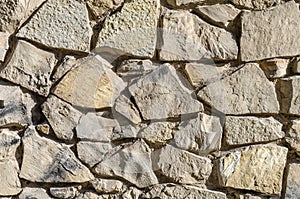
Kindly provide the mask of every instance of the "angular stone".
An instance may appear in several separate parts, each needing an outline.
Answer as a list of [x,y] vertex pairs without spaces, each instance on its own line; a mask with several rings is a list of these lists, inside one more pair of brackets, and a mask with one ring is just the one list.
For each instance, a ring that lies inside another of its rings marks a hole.
[[140,141],[138,140],[131,145],[127,146],[108,157],[98,164],[95,168],[96,173],[102,176],[119,177],[124,179],[135,185],[140,188],[142,188],[153,185],[159,183],[152,169],[152,164],[150,154],[151,151],[144,141]]
[[244,8],[258,10],[264,9],[266,8],[280,4],[283,1],[281,0],[254,0],[256,1],[250,0],[230,0],[230,2],[239,7]]
[[70,199],[75,197],[77,193],[77,189],[74,187],[51,187],[50,190],[50,194],[56,198],[65,199]]
[[5,56],[7,51],[9,48],[9,36],[11,36],[7,33],[5,32],[1,32],[0,30],[0,61],[4,61]]
[[126,193],[122,194],[121,198],[135,199],[139,199],[142,197],[140,197],[143,192],[140,190],[134,187],[130,187],[124,192]]
[[190,199],[194,198],[201,199],[227,199],[226,194],[225,194],[221,192],[204,189],[202,189],[198,187],[185,185],[168,184],[159,184],[152,187],[149,191],[144,194],[142,198],[148,199],[153,198],[167,199],[171,198],[176,199],[180,199],[185,198]]
[[270,9],[261,11],[244,13],[242,16],[242,32],[240,44],[241,46],[241,57],[242,61],[251,61],[277,57],[291,56],[300,55],[300,42],[298,39],[294,39],[300,30],[300,16],[299,5],[294,2],[295,1],[291,1]]
[[80,195],[75,198],[76,199],[103,199],[95,193],[88,191],[90,192],[85,192],[80,194]]
[[112,0],[114,1],[108,0],[87,0],[87,4],[89,7],[93,15],[96,19],[97,21],[101,21],[105,19],[110,13],[114,11],[121,6],[124,1],[125,0]]
[[244,117],[226,116],[225,127],[224,125],[225,136],[225,140],[228,145],[234,145],[251,144],[259,142],[264,142],[271,141],[283,138],[285,134],[282,130],[283,125],[272,117],[264,118],[253,117],[249,116],[250,117]]
[[166,145],[166,146],[158,150],[153,152],[152,155],[153,169],[158,172],[167,177],[170,181],[183,184],[203,183],[204,184],[210,175],[212,170],[212,164],[210,159],[205,157],[195,155],[186,151],[178,149],[170,145]]
[[248,63],[250,64],[245,64],[242,68],[231,75],[217,82],[208,85],[198,92],[198,97],[199,97],[218,110],[226,114],[234,114],[275,113],[279,113],[279,106],[276,95],[275,86],[272,82],[267,79],[264,73],[257,64],[253,63]]
[[175,70],[172,66],[166,64],[161,66],[157,69],[150,73],[142,77],[133,84],[129,86],[129,90],[135,101],[141,113],[142,117],[146,120],[157,119],[161,119],[178,116],[182,114],[194,113],[203,110],[203,105],[191,96],[191,91],[184,86]]
[[88,169],[82,164],[77,159],[73,153],[67,145],[57,143],[54,141],[39,136],[32,126],[25,131],[25,134],[22,140],[24,147],[23,159],[21,168],[20,177],[29,181],[34,182],[47,182],[51,183],[56,182],[72,182],[77,183],[86,182],[94,178]]
[[133,1],[124,3],[121,11],[109,17],[104,23],[102,30],[100,31],[99,38],[96,49],[95,48],[96,52],[100,52],[104,49],[109,48],[111,52],[115,49],[121,54],[128,54],[139,57],[146,57],[150,58],[154,56],[154,53],[156,48],[157,32],[157,28],[159,13],[159,0],[133,0]]
[[259,192],[266,194],[275,195],[279,195],[281,192],[284,168],[285,166],[288,150],[287,148],[275,145],[252,145],[244,148],[240,148],[222,157],[218,160],[218,164],[219,180],[221,184],[226,187],[234,187],[232,188],[251,190]]
[[107,61],[103,59],[99,56],[92,56],[78,61],[80,63],[77,67],[66,74],[56,87],[54,91],[54,94],[75,106],[98,109],[103,108],[112,107],[113,103],[120,93],[126,86],[122,79],[115,74],[111,69],[111,65]]
[[292,62],[291,67],[291,73],[294,74],[299,74],[300,72],[300,57],[295,58]]
[[61,64],[56,68],[55,72],[51,78],[54,82],[58,81],[60,79],[68,72],[72,69],[76,67],[76,64],[78,64],[76,58],[75,58],[72,56],[65,56]]
[[285,138],[285,139],[292,149],[295,150],[300,156],[300,120],[292,120],[291,123],[291,125],[289,129]]
[[31,198],[33,199],[37,198],[42,199],[52,199],[47,193],[45,189],[41,188],[32,188],[26,187],[26,189],[25,187],[19,196],[19,199],[27,199]]
[[73,0],[48,0],[33,16],[27,24],[19,30],[17,36],[23,38],[29,39],[42,44],[48,47],[55,48],[61,48],[69,50],[80,51],[88,52],[90,47],[90,42],[92,33],[92,29],[89,25],[88,12],[85,4],[83,1]]
[[133,125],[127,124],[125,124],[115,129],[114,130],[113,137],[112,135],[112,140],[120,140],[128,138],[137,138],[138,136],[139,131],[147,126],[146,124]]
[[220,149],[223,129],[219,118],[217,117],[208,115],[203,113],[198,113],[197,117],[182,121],[179,126],[177,131],[174,132],[174,142],[171,143],[174,145],[185,150],[197,153],[206,154],[216,150]]
[[260,63],[261,67],[265,73],[268,78],[278,78],[286,76],[288,73],[288,71],[289,59],[281,59],[275,58],[277,59],[265,60],[267,61]]
[[288,173],[286,189],[285,195],[285,199],[291,199],[298,198],[300,195],[300,179],[299,175],[300,171],[300,164],[293,163],[288,165]]
[[91,180],[92,185],[97,192],[98,193],[117,193],[121,192],[123,188],[123,184],[122,182],[118,180],[108,179],[101,179],[99,178],[92,181]]
[[48,124],[44,123],[43,124],[39,124],[36,126],[36,130],[40,133],[47,135],[51,134],[50,133],[50,126]]
[[205,2],[205,0],[167,0],[168,4],[172,5],[174,7],[189,6],[193,5],[194,6],[198,4],[201,4]]
[[67,141],[71,141],[73,139],[74,135],[75,128],[77,125],[82,114],[70,105],[67,103],[52,95],[46,99],[48,100],[42,104],[42,111],[52,128],[57,138]]
[[223,29],[211,25],[205,22],[195,15],[187,11],[174,11],[168,10],[164,13],[163,20],[162,38],[163,38],[161,49],[159,55],[159,59],[166,61],[195,61],[204,58],[218,60],[233,60],[237,59],[238,47],[234,37],[231,33]]

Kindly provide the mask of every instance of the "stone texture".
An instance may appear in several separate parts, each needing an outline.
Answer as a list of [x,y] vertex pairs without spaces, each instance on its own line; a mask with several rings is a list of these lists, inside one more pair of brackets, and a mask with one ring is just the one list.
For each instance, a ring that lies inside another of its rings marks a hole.
[[291,1],[278,6],[273,9],[266,10],[254,12],[245,12],[242,16],[242,32],[240,44],[241,46],[241,57],[242,61],[250,61],[259,60],[276,57],[293,56],[300,54],[299,48],[300,46],[300,42],[297,38],[296,34],[297,35],[300,29],[300,16],[299,5],[294,2],[295,1]]
[[89,52],[92,30],[89,25],[88,12],[85,4],[83,1],[73,0],[48,0],[35,14],[25,26],[20,29],[17,35],[19,37],[29,39],[42,44],[48,47],[55,48],[60,48],[69,50]]
[[108,179],[101,179],[99,178],[92,181],[91,180],[92,185],[97,192],[100,193],[117,193],[121,192],[123,188],[123,184],[122,182],[118,180]]
[[38,124],[36,127],[37,132],[47,135],[51,134],[50,133],[50,126],[48,124],[44,123],[42,124]]
[[46,99],[48,100],[42,104],[42,111],[52,128],[57,138],[67,141],[71,141],[73,139],[75,127],[76,127],[82,114],[70,105],[67,103],[52,95]]
[[212,165],[210,159],[205,157],[195,155],[195,154],[187,152],[183,150],[178,149],[170,145],[167,145],[161,149],[154,151],[152,154],[153,169],[158,172],[167,177],[170,181],[183,184],[205,183],[211,173],[212,169]]
[[[48,96],[52,83],[50,80],[50,76],[53,69],[56,63],[55,54],[44,51],[24,41],[19,40],[17,46],[11,59],[4,69],[0,72],[0,76],[10,81],[20,85],[43,96]],[[27,56],[31,54],[33,56]]]
[[152,164],[150,154],[150,149],[143,140],[137,141],[132,144],[121,149],[112,155],[108,157],[98,164],[95,168],[96,173],[102,176],[108,176],[112,177],[114,176],[122,178],[126,180],[140,188],[142,188],[153,185],[159,183],[152,169]]
[[19,199],[36,199],[34,198],[43,199],[52,199],[47,193],[45,189],[41,188],[31,188],[27,187],[25,188],[24,188],[22,192],[19,196]]
[[89,7],[93,15],[97,21],[101,21],[105,19],[110,13],[114,11],[121,6],[124,2],[124,0],[112,0],[114,1],[108,0],[87,0],[87,4]]
[[56,87],[54,91],[54,94],[75,106],[97,109],[103,108],[112,107],[115,100],[126,85],[125,84],[120,77],[119,77],[110,69],[111,65],[107,61],[103,59],[99,56],[92,56],[83,59],[85,60],[80,60],[80,63],[77,67],[66,74]]
[[264,9],[266,8],[280,4],[280,3],[284,1],[280,0],[254,0],[256,1],[250,0],[230,0],[230,2],[239,7],[244,8],[258,10]]
[[120,51],[117,53],[123,54],[127,54],[139,57],[146,57],[150,58],[154,56],[154,52],[156,47],[156,37],[157,27],[159,12],[159,0],[133,0],[133,1],[124,3],[121,11],[109,17],[105,21],[102,29],[99,34],[99,40],[96,48],[96,52],[100,52],[108,48],[111,52],[115,50]]
[[300,155],[300,120],[296,119],[291,121],[291,125],[287,132],[285,139],[291,148],[294,150]]
[[291,73],[294,74],[299,74],[300,72],[300,57],[298,57],[294,59],[291,64]]
[[282,186],[283,174],[287,156],[288,149],[287,148],[275,145],[255,145],[251,146],[238,149],[222,157],[218,160],[218,164],[219,180],[221,184],[226,187],[234,187],[232,188],[251,190],[267,194],[274,195],[280,195],[281,190]]
[[220,149],[221,145],[222,133],[223,129],[219,118],[217,117],[208,115],[203,113],[199,113],[196,117],[182,121],[179,126],[177,131],[174,132],[174,142],[172,142],[174,145],[185,150],[197,153],[206,154],[216,150]]
[[266,60],[266,61],[261,63],[260,65],[262,69],[263,69],[265,73],[268,78],[280,78],[286,76],[289,72],[288,73],[289,67],[288,69],[289,63],[289,59],[281,59],[275,58],[277,59]]
[[300,164],[293,163],[288,165],[288,173],[286,189],[285,195],[285,199],[292,199],[296,198],[300,196],[300,179],[299,175],[300,171]]
[[50,193],[53,197],[63,199],[70,199],[75,197],[77,193],[77,189],[74,187],[51,187],[50,189]]
[[75,182],[79,183],[82,182],[86,182],[94,178],[90,172],[84,165],[79,162],[73,153],[67,145],[57,143],[54,141],[39,136],[36,132],[33,127],[29,127],[26,131],[24,136],[22,140],[24,147],[23,159],[22,164],[20,176],[22,178],[32,182]]
[[201,4],[205,2],[205,0],[167,0],[168,4],[172,5],[174,7],[189,6],[194,5]]
[[187,11],[175,11],[167,10],[164,14],[162,24],[163,22],[162,36],[163,40],[161,46],[161,50],[159,54],[160,60],[169,61],[192,61],[199,60],[203,58],[218,60],[233,60],[237,59],[238,47],[233,35],[225,30],[211,25],[205,22],[195,15],[190,13]]
[[11,36],[7,33],[5,32],[1,32],[0,30],[0,61],[2,61],[3,62],[5,58],[6,53],[9,48],[9,36]]
[[276,95],[275,85],[267,79],[263,71],[259,68],[258,64],[253,63],[249,63],[244,65],[241,69],[229,76],[217,82],[208,85],[198,92],[198,97],[205,101],[210,105],[222,112],[228,114],[234,114],[275,113],[279,113],[279,106]]
[[55,82],[59,80],[67,73],[72,69],[76,67],[77,62],[78,62],[76,58],[72,56],[65,56],[62,62],[56,69],[54,72],[53,76],[50,78]]
[[141,113],[142,117],[146,120],[157,119],[161,119],[178,116],[182,114],[186,114],[196,112],[203,110],[202,104],[192,97],[191,92],[188,88],[184,86],[176,72],[176,70],[171,66],[166,64],[161,66],[157,69],[150,73],[142,77],[133,84],[128,87],[128,88],[136,103]]
[[265,142],[279,139],[284,138],[285,134],[282,130],[283,125],[272,117],[264,118],[253,117],[249,116],[244,117],[226,116],[225,127],[224,125],[225,136],[225,140],[228,145],[233,145],[250,144],[260,142]]

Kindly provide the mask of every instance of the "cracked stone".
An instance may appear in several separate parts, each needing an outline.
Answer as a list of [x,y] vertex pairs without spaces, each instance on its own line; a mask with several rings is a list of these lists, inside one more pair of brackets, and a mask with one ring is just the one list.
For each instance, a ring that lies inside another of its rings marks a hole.
[[53,81],[54,82],[58,81],[60,79],[67,73],[72,69],[76,67],[77,62],[78,62],[76,58],[72,56],[65,56],[61,64],[57,67],[52,77],[51,78]]
[[0,30],[0,61],[2,61],[3,62],[7,51],[9,48],[9,36],[11,36],[7,33],[5,32],[1,32]]
[[278,78],[286,76],[288,73],[289,59],[281,59],[275,58],[277,59],[266,60],[266,61],[261,63],[260,65],[263,70],[268,78]]
[[37,198],[42,199],[54,199],[50,197],[47,193],[45,189],[41,188],[32,188],[26,187],[26,189],[25,187],[19,196],[19,199],[27,199],[31,198],[33,199]]
[[174,7],[189,6],[193,5],[194,6],[198,4],[202,4],[206,1],[204,0],[167,0],[167,3],[172,6]]
[[297,152],[300,156],[300,120],[295,119],[297,120],[291,120],[291,125],[288,131],[287,130],[287,134],[285,138],[285,139],[291,148]]
[[288,165],[288,172],[286,190],[285,195],[285,199],[292,199],[296,198],[300,196],[300,179],[299,175],[300,171],[300,164],[292,163]]
[[250,0],[230,0],[230,2],[239,7],[249,9],[260,10],[274,6],[279,4],[284,1],[280,0],[254,0],[256,1]]
[[50,190],[50,194],[56,198],[65,199],[70,199],[75,197],[77,193],[77,189],[74,187],[51,187]]
[[92,12],[92,13],[97,20],[97,21],[101,21],[105,19],[111,13],[117,9],[123,4],[124,0],[87,0],[87,4]]
[[120,180],[106,179],[102,179],[98,178],[92,181],[91,182],[92,185],[97,192],[98,193],[118,193],[122,191],[123,189],[123,182],[119,181]]

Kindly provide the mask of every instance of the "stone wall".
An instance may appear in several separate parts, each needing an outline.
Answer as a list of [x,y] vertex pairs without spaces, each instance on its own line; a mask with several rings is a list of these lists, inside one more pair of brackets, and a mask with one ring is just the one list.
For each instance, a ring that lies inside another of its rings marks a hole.
[[41,199],[55,198],[98,199],[178,198],[221,199],[300,199],[300,80],[300,12],[298,2],[283,0],[0,0],[0,198]]

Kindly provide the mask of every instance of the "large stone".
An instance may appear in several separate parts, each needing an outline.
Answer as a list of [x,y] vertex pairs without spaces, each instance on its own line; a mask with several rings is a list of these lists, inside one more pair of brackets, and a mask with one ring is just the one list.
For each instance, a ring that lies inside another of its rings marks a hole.
[[116,75],[111,69],[111,65],[107,61],[103,59],[99,56],[91,56],[82,60],[78,60],[78,66],[74,69],[68,72],[55,88],[54,94],[75,106],[98,109],[103,108],[112,107],[115,100],[119,96],[120,92],[124,89],[126,85],[121,78]]
[[1,183],[0,190],[0,195],[3,196],[16,195],[22,190],[20,181],[18,177],[19,167],[18,163],[15,157],[16,151],[20,144],[20,138],[17,133],[19,132],[15,131],[11,131],[7,129],[0,129],[0,179]]
[[300,120],[295,119],[297,120],[291,120],[291,125],[289,129],[285,138],[285,139],[291,148],[297,152],[300,156]]
[[56,198],[65,199],[70,199],[75,197],[77,193],[77,189],[74,187],[51,187],[50,190],[50,194]]
[[124,0],[87,0],[87,4],[89,7],[93,15],[97,21],[101,21],[105,19],[110,13],[114,11],[121,6],[124,1]]
[[286,189],[285,195],[285,199],[295,199],[299,197],[300,195],[300,179],[299,175],[300,171],[300,164],[293,163],[288,165],[288,173]]
[[257,64],[253,63],[248,63],[250,64],[245,64],[242,68],[231,75],[217,82],[208,85],[198,92],[198,96],[203,100],[213,107],[222,112],[228,114],[238,114],[271,113],[279,113],[279,106],[276,95],[275,86],[272,82],[267,79],[264,73]]
[[82,114],[70,105],[67,103],[52,95],[46,99],[48,100],[42,104],[42,111],[52,128],[57,138],[67,141],[71,141],[73,139],[74,135],[75,128],[77,125]]
[[39,136],[32,125],[25,132],[25,134],[22,140],[24,147],[23,159],[21,168],[20,177],[29,181],[34,182],[72,182],[77,183],[86,182],[94,178],[88,169],[78,160],[74,154],[67,145],[57,143],[54,141]]
[[135,185],[140,188],[147,187],[159,183],[152,169],[152,164],[150,154],[151,151],[144,141],[140,141],[138,140],[131,145],[127,146],[108,157],[101,162],[95,166],[95,172],[102,176],[119,177],[124,179]]
[[142,117],[146,120],[157,119],[161,119],[178,116],[182,114],[194,113],[203,110],[202,104],[192,97],[191,92],[188,88],[184,86],[176,72],[176,70],[170,65],[166,64],[161,66],[157,69],[150,73],[142,77],[133,84],[129,86],[129,90],[135,101],[141,113]]
[[153,152],[152,155],[153,169],[169,179],[172,182],[185,184],[202,183],[204,184],[210,175],[212,170],[212,164],[210,159],[206,157],[199,156],[189,152],[182,150],[176,148],[170,145],[166,145],[166,146],[158,150]]
[[89,24],[88,12],[84,1],[72,0],[48,0],[33,16],[27,24],[19,30],[17,36],[23,38],[29,39],[42,44],[48,47],[55,48],[60,48],[69,50],[89,52],[92,30]]
[[300,16],[299,5],[294,2],[295,1],[291,1],[284,4],[278,6],[272,9],[254,12],[245,12],[242,16],[242,32],[240,44],[241,52],[241,57],[242,61],[249,61],[260,60],[269,58],[289,56],[294,56],[300,54],[300,41],[296,38],[300,29]]
[[156,48],[157,32],[157,28],[159,13],[159,0],[133,0],[133,1],[124,3],[121,11],[109,17],[104,23],[102,30],[100,31],[99,38],[96,49],[95,48],[96,52],[100,52],[108,48],[109,51],[120,51],[116,54],[128,54],[139,57],[146,57],[150,58],[154,56],[154,53]]
[[48,195],[45,189],[41,188],[31,188],[27,187],[25,188],[24,188],[22,192],[19,196],[19,199],[27,199],[31,198],[33,199],[37,198],[42,199],[54,199]]
[[282,130],[283,125],[272,117],[264,118],[253,117],[249,116],[241,117],[230,116],[226,116],[225,127],[224,125],[225,136],[225,140],[228,145],[235,145],[250,144],[254,143],[271,141],[283,138],[285,134]]
[[232,188],[251,190],[259,192],[266,194],[275,195],[280,195],[282,186],[283,174],[287,156],[288,150],[287,148],[275,145],[269,144],[271,145],[254,145],[238,149],[222,157],[218,160],[218,164],[219,180],[221,184],[226,187],[234,187]]
[[97,192],[100,193],[118,193],[122,191],[123,189],[123,184],[122,182],[118,180],[108,179],[101,179],[99,178],[92,181],[91,180],[92,185]]
[[0,31],[0,61],[4,61],[6,53],[9,48],[9,36],[11,35],[7,34],[9,33],[3,32]]
[[230,2],[239,7],[244,8],[258,10],[264,9],[266,8],[280,4],[280,3],[284,1],[280,0],[247,0],[230,0]]
[[160,59],[166,61],[195,61],[204,58],[218,60],[233,60],[237,59],[238,47],[234,37],[230,32],[218,27],[212,26],[199,18],[195,15],[187,11],[175,11],[167,10],[164,14],[162,24],[163,22],[162,36],[163,40],[159,56]]
[[51,74],[57,61],[54,54],[49,52],[44,51],[24,41],[19,40],[17,46],[11,59],[9,62],[1,72],[0,75],[3,78],[20,85],[43,96],[47,96],[49,94],[52,83],[50,79]]

